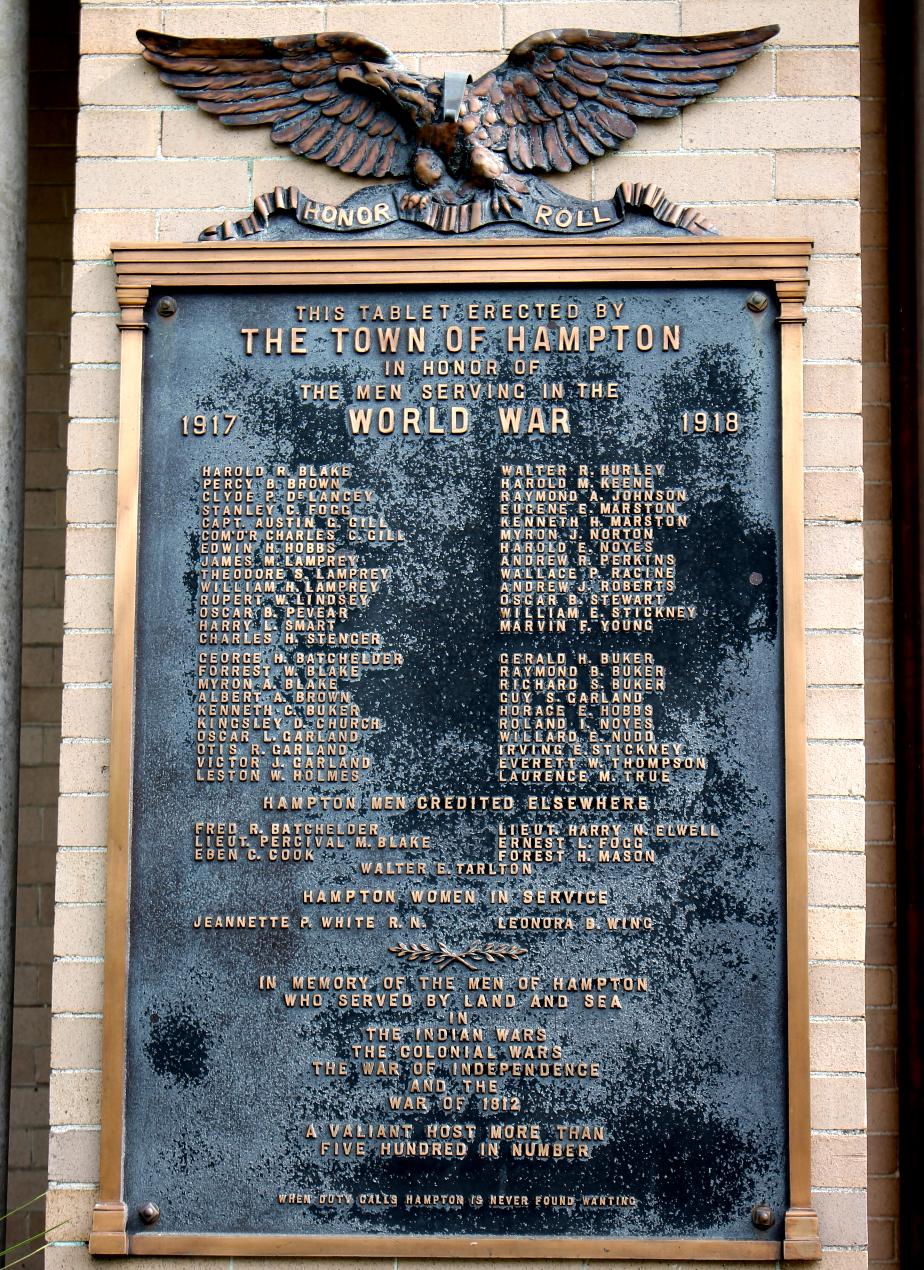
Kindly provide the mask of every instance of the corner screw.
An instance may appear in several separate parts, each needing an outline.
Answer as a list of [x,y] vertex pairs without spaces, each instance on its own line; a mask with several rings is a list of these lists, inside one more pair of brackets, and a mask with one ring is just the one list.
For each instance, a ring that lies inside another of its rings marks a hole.
[[768,306],[769,301],[767,296],[760,292],[754,291],[748,297],[746,303],[748,309],[756,314],[765,311]]
[[755,570],[754,572],[750,573],[748,580],[752,586],[758,586],[762,584],[763,580],[763,575]]
[[142,1223],[149,1226],[155,1224],[160,1218],[160,1210],[158,1206],[152,1202],[147,1202],[139,1208],[138,1215]]
[[177,311],[177,302],[172,296],[165,296],[159,300],[156,306],[157,313],[162,317],[172,317]]
[[753,1207],[751,1215],[752,1224],[758,1229],[763,1230],[768,1230],[774,1225],[775,1219],[773,1208],[766,1204],[758,1204]]

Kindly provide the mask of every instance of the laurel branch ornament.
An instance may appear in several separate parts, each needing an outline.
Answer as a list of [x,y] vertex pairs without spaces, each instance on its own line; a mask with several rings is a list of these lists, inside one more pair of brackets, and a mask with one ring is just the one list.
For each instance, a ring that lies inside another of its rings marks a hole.
[[476,963],[485,962],[492,963],[507,960],[517,960],[526,954],[527,950],[514,944],[476,943],[460,950],[454,950],[442,941],[437,941],[436,949],[425,944],[410,944],[400,943],[389,947],[388,951],[397,957],[412,962],[432,962],[437,969],[441,970],[452,964],[458,964],[470,969],[476,969]]

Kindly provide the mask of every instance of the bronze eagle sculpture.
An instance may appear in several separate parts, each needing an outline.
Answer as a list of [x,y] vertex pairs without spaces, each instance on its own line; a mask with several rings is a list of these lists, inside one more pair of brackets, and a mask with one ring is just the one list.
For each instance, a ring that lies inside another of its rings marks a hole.
[[747,30],[702,35],[666,36],[574,29],[542,31],[515,44],[502,64],[476,79],[455,71],[436,78],[407,70],[386,48],[353,32],[333,32],[274,38],[185,38],[139,30],[145,59],[158,68],[162,81],[228,126],[269,125],[273,142],[339,170],[362,177],[411,177],[418,190],[403,195],[402,206],[423,208],[431,197],[447,203],[467,203],[489,190],[494,213],[520,206],[528,185],[521,174],[567,172],[615,149],[637,132],[636,119],[669,117],[711,92],[780,29],[771,25]]

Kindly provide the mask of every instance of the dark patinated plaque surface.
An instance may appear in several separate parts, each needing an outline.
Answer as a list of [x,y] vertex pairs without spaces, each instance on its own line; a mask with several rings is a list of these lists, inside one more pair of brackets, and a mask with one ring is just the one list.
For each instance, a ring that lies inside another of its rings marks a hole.
[[161,1231],[779,1238],[780,1227],[755,1232],[752,1205],[786,1209],[786,1035],[780,568],[779,356],[775,304],[751,312],[748,287],[427,289],[184,292],[168,317],[148,302],[143,407],[125,1167],[130,1230],[143,1203],[158,1204]]

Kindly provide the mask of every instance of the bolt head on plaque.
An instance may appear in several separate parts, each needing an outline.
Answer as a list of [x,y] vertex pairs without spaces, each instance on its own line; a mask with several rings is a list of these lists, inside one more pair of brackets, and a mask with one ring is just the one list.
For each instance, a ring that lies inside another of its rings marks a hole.
[[149,1201],[138,1208],[138,1216],[142,1223],[148,1226],[154,1225],[159,1219],[161,1214],[158,1206],[154,1203]]
[[763,1230],[769,1230],[775,1224],[775,1214],[773,1209],[769,1204],[762,1203],[754,1206],[751,1215],[752,1224],[758,1229]]
[[755,291],[750,294],[746,302],[748,308],[751,312],[758,313],[764,312],[767,309],[769,301],[767,295],[761,292]]
[[174,316],[178,310],[177,301],[171,296],[164,296],[158,302],[156,306],[156,310],[159,316],[165,318]]

